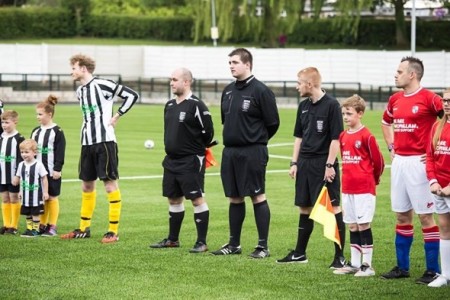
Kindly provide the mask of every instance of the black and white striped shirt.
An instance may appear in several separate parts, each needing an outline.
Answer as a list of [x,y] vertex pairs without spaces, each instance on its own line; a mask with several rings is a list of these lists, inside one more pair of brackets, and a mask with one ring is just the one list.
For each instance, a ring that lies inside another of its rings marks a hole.
[[11,184],[12,180],[16,173],[16,169],[19,163],[23,160],[20,154],[19,144],[26,139],[20,134],[16,131],[10,134],[3,133],[0,138],[0,184]]
[[48,174],[43,164],[39,161],[35,159],[33,163],[28,163],[24,161],[20,162],[16,172],[16,176],[20,177],[20,182],[22,197],[22,205],[26,207],[36,207],[43,204],[43,193],[42,178]]
[[41,126],[34,128],[31,134],[31,138],[37,142],[38,146],[38,152],[37,159],[41,161],[44,165],[46,169],[50,176],[52,176],[54,171],[61,172],[64,164],[65,150],[66,142],[64,132],[57,124],[53,124],[49,126]]
[[124,100],[117,112],[120,116],[124,114],[132,107],[139,97],[135,91],[127,87],[110,80],[94,77],[90,82],[77,88],[77,95],[83,115],[83,122],[81,130],[81,139],[82,145],[91,145],[111,141],[116,142],[114,127],[109,125],[111,119],[113,115],[113,102],[116,95]]

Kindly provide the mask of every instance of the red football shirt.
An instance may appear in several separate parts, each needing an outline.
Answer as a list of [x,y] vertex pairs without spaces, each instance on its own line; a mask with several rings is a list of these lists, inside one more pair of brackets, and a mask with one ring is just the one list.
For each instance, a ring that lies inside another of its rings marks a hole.
[[368,129],[363,126],[356,131],[344,131],[339,135],[340,147],[342,159],[342,192],[348,194],[361,194],[368,193],[376,195],[376,184],[378,184],[382,173],[384,169],[384,159],[375,138]]
[[396,154],[408,156],[413,155],[420,155],[426,153],[430,132],[433,125],[440,112],[443,108],[440,96],[424,88],[420,88],[417,92],[407,95],[402,91],[398,92],[391,96],[388,103],[385,111],[383,115],[382,123],[386,125],[392,125],[394,132],[394,149]]
[[[437,144],[434,148],[431,140],[427,150],[427,154],[426,167],[427,177],[430,182],[437,180],[441,187],[445,187],[450,184],[450,124],[448,121],[444,126]],[[438,122],[432,127],[432,132],[431,139],[434,135]]]

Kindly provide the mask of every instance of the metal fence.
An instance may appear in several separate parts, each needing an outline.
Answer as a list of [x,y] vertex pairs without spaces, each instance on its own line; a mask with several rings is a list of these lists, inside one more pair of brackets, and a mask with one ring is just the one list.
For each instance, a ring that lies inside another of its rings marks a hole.
[[[77,87],[79,83],[74,82],[69,74],[29,74],[7,73],[0,73],[0,87],[7,87],[11,88],[15,91],[74,91]],[[354,94],[358,94],[366,100],[372,110],[374,103],[385,103],[391,94],[398,90],[395,86],[364,86],[360,83],[356,82],[325,82],[321,85],[326,91],[339,99],[344,99]],[[156,93],[162,98],[170,99],[171,95],[170,82],[169,78],[142,78],[132,79],[124,78],[119,74],[98,74],[99,77],[111,79],[115,81],[126,85],[134,89],[141,95],[148,98],[152,98]],[[194,81],[193,90],[202,100],[204,96],[214,97],[219,100],[222,91],[226,85],[230,83],[232,79],[198,79]],[[266,85],[271,88],[280,102],[287,102],[291,104],[297,104],[301,99],[296,89],[297,81],[265,81]],[[442,92],[445,88],[433,88],[432,90],[438,93]]]

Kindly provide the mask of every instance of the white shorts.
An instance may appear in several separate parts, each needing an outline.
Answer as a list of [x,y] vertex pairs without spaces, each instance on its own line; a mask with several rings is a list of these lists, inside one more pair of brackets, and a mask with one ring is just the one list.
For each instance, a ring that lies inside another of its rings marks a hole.
[[436,208],[436,213],[439,214],[445,214],[450,212],[450,197],[445,197],[434,195]]
[[376,201],[376,197],[370,193],[364,194],[344,194],[343,192],[342,197],[343,221],[348,224],[356,223],[359,224],[371,223],[373,219],[375,213]]
[[391,206],[393,211],[400,213],[410,211],[412,208],[416,214],[432,214],[435,210],[435,201],[433,195],[430,191],[424,163],[420,161],[420,156],[405,156],[395,155],[392,163],[391,172]]

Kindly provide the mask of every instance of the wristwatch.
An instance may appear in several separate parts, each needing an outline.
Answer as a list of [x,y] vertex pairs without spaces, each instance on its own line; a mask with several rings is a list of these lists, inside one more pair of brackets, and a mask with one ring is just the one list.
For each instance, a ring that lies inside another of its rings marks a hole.
[[290,167],[295,166],[293,165],[297,165],[297,162],[293,161],[290,162]]
[[330,163],[326,163],[325,167],[326,166],[328,168],[333,168],[333,164]]

